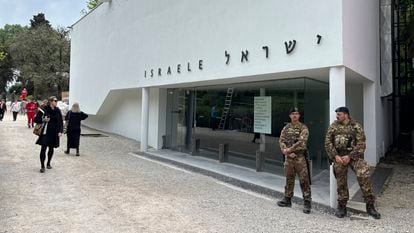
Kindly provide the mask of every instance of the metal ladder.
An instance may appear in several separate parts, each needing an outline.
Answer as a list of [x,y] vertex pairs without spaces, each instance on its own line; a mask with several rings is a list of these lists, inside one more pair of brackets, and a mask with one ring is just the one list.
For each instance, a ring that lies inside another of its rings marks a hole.
[[224,106],[222,114],[219,125],[218,129],[223,129],[224,131],[226,122],[228,116],[232,100],[234,89],[231,87],[227,89],[227,92]]

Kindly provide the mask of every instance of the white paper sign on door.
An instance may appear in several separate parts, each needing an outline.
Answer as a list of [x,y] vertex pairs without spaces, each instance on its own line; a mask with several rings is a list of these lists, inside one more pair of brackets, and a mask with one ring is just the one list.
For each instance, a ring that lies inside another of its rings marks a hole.
[[272,100],[270,96],[258,96],[254,97],[254,132],[257,133],[271,134],[272,112],[272,105],[271,100]]

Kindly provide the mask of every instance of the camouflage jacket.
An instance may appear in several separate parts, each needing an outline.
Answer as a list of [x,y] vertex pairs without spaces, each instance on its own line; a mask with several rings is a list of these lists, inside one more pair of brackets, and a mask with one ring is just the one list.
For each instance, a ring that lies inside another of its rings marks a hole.
[[304,153],[307,149],[307,143],[309,135],[309,133],[308,129],[306,125],[300,122],[298,124],[294,125],[290,123],[289,123],[282,129],[281,134],[279,139],[279,143],[281,150],[291,148],[293,153],[300,155]]
[[335,155],[349,155],[352,159],[359,158],[363,158],[364,153],[366,146],[365,140],[366,140],[365,136],[364,131],[361,125],[355,121],[351,120],[347,124],[336,121],[332,123],[327,132],[325,139],[325,149],[331,161],[334,161]]

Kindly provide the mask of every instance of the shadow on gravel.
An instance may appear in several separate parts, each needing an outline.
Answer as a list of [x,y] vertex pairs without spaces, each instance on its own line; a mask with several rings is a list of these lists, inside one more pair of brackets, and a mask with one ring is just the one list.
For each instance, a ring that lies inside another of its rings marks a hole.
[[[404,172],[398,171],[398,183],[404,183],[411,182],[412,173],[414,173],[414,155],[406,152],[402,150],[395,150],[390,152],[384,157],[380,159],[380,161],[371,177],[374,193],[376,196],[380,196],[385,190],[389,188],[387,182],[393,174],[396,169],[401,169],[400,166],[408,166]],[[361,190],[359,190],[352,199],[352,201],[363,202],[363,198]]]
[[414,166],[414,154],[410,153],[400,150],[394,150],[386,155],[385,157],[381,158],[380,163],[389,164],[401,164]]
[[393,189],[396,185],[398,187],[402,185],[406,185],[414,183],[414,154],[401,150],[393,150],[380,160],[378,167],[383,168],[389,168],[394,170],[391,175],[394,179],[392,184],[385,183],[381,190],[381,194],[385,192],[389,188]]

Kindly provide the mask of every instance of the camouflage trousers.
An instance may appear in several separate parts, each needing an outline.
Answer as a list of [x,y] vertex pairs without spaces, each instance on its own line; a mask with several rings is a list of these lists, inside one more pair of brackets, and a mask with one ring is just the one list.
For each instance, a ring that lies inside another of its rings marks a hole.
[[372,185],[370,179],[370,168],[367,162],[363,159],[359,158],[355,160],[352,158],[348,165],[339,164],[334,161],[333,167],[337,182],[338,202],[344,204],[346,204],[349,199],[349,192],[347,182],[347,177],[348,167],[350,167],[355,173],[363,195],[365,203],[373,204],[375,200],[375,196],[373,194],[373,190]]
[[306,159],[303,155],[299,155],[295,158],[290,158],[286,156],[284,166],[286,179],[285,194],[286,198],[292,198],[294,193],[295,178],[296,172],[299,176],[300,184],[303,196],[303,199],[311,201],[311,191],[306,160]]

